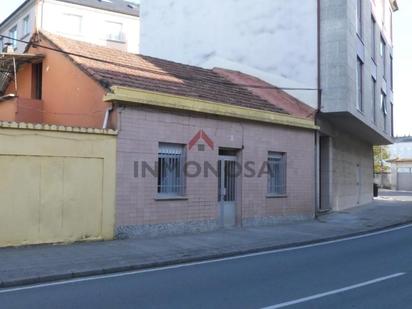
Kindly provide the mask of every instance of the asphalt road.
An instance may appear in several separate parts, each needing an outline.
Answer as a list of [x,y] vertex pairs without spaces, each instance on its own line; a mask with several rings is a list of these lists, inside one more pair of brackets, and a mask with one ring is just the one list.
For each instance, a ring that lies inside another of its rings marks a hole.
[[412,226],[370,236],[283,251],[278,251],[223,260],[133,273],[63,282],[5,290],[0,290],[0,308],[148,308],[302,308],[412,308]]

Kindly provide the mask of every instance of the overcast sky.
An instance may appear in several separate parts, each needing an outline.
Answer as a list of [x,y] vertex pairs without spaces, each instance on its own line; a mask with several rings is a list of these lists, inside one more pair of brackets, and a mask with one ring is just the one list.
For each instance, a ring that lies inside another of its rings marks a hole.
[[[412,135],[412,95],[408,93],[409,87],[412,88],[412,80],[411,76],[412,70],[412,41],[411,37],[412,29],[412,0],[398,0],[400,10],[394,14],[394,90],[395,94],[394,103],[395,125],[395,135]],[[5,18],[24,1],[22,0],[3,0],[1,4],[0,15],[0,21]]]

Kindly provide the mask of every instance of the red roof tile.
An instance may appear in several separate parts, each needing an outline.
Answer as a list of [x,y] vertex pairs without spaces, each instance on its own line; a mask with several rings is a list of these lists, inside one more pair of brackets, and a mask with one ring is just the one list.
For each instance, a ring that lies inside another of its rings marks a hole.
[[260,79],[244,73],[220,68],[215,68],[214,71],[236,84],[243,85],[253,93],[263,99],[271,103],[275,106],[284,110],[289,114],[300,117],[314,119],[317,110],[303,103],[291,95],[280,89],[275,87]]
[[[289,103],[296,104],[296,99],[283,93],[277,96],[278,100],[271,100],[251,89],[238,84],[234,78],[230,78],[221,72],[178,63],[142,55],[138,55],[79,41],[74,40],[46,32],[42,32],[39,37],[49,42],[57,48],[67,53],[66,55],[83,70],[108,90],[111,86],[122,86],[183,96],[197,98],[217,102],[268,111],[290,114],[297,116],[305,116],[306,112],[294,113],[295,109],[285,108]],[[279,104],[282,99],[286,101]]]

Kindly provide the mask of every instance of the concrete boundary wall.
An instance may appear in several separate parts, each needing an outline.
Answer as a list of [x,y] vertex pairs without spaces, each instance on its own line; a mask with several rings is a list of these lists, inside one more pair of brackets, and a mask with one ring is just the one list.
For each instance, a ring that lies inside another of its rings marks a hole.
[[116,131],[18,123],[0,122],[0,247],[47,243],[68,242],[83,240],[108,239],[113,238],[114,229],[115,205]]

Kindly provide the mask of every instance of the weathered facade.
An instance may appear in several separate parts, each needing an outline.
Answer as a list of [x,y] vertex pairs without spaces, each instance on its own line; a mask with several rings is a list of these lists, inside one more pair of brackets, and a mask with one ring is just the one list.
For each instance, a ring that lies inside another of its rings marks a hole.
[[[315,110],[307,106],[285,92],[255,77],[241,73],[222,69],[208,70],[155,58],[132,54],[68,39],[48,33],[41,33],[36,37],[40,46],[28,48],[31,56],[41,62],[20,64],[17,76],[18,88],[11,82],[6,91],[11,94],[0,102],[0,119],[11,120],[24,116],[42,123],[47,122],[59,125],[85,126],[110,128],[118,130],[117,161],[116,184],[116,220],[114,232],[117,237],[145,237],[246,226],[273,224],[287,220],[313,219],[315,212],[315,133],[318,128],[314,122]],[[41,100],[33,98],[33,71],[39,63],[43,66]],[[38,108],[21,115],[18,108],[28,108],[19,104],[26,99],[34,104],[40,100]],[[9,106],[14,106],[18,112],[9,113]],[[67,78],[67,84],[61,83],[62,78]],[[144,167],[147,175],[142,175]]]
[[112,239],[114,235],[115,211],[116,132],[90,129],[20,123],[0,122],[0,168],[2,175],[0,182],[0,247],[74,241],[108,239]]
[[398,8],[396,0],[338,0],[276,1],[262,0],[258,4],[247,0],[211,1],[170,0],[142,0],[142,20],[141,49],[146,54],[210,68],[216,66],[246,72],[281,87],[308,105],[318,110],[317,122],[320,132],[317,140],[318,206],[319,211],[337,210],[351,207],[371,201],[373,183],[372,164],[372,146],[392,143],[393,123],[393,108],[392,63],[393,56],[392,15]]
[[[122,110],[120,116],[121,130],[118,138],[117,207],[117,232],[119,236],[140,237],[200,231],[208,231],[224,227],[225,216],[231,216],[229,227],[274,224],[288,220],[313,219],[315,212],[314,130],[293,128],[256,122],[204,115],[189,112],[163,111],[151,108],[128,106]],[[158,159],[159,145],[163,142],[185,145],[187,162],[195,162],[188,167],[188,174],[186,178],[186,193],[182,196],[162,198],[157,189],[158,179],[157,174],[142,175],[142,165],[146,161],[152,168]],[[236,162],[243,167],[243,171],[232,180],[236,183],[234,212],[225,215],[219,200],[219,175],[213,174],[213,168],[216,172],[220,154],[224,154],[225,150],[235,157]],[[281,196],[271,196],[268,192],[268,175],[260,170],[265,167],[270,152],[284,153],[287,159],[286,192]],[[213,150],[201,139],[196,146],[189,150],[189,143],[199,130],[204,131],[214,144]],[[247,162],[252,162],[253,172],[244,169]],[[212,166],[207,171],[205,166]],[[205,146],[199,148],[198,144]]]

